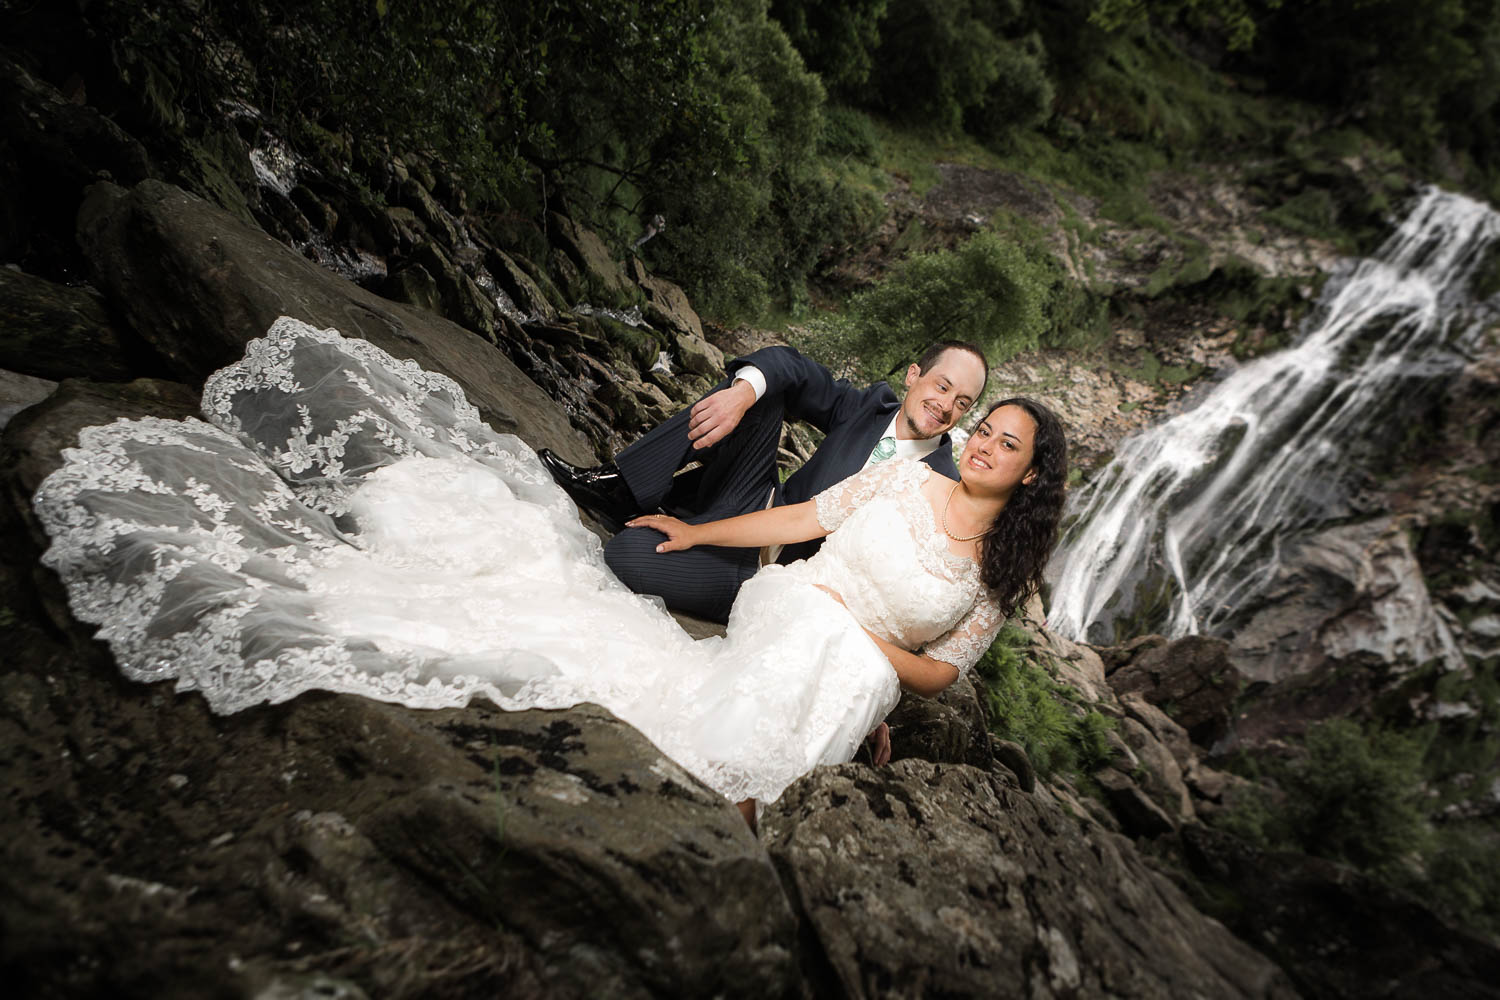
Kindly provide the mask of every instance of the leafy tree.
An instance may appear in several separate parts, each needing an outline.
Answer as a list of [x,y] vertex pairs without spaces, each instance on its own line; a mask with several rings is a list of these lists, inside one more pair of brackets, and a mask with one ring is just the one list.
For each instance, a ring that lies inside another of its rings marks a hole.
[[1052,90],[1043,68],[1040,41],[1020,37],[1022,6],[1020,0],[910,0],[891,8],[880,29],[881,42],[873,57],[879,69],[863,99],[875,108],[905,119],[956,132],[967,124],[983,139],[1004,139],[1011,131],[1032,126],[1049,114]]
[[[818,255],[817,249],[844,224],[852,224],[858,213],[839,211],[839,194],[829,185],[820,186],[814,157],[822,128],[823,88],[815,74],[810,73],[778,24],[768,18],[766,0],[737,0],[717,6],[702,34],[703,69],[697,80],[715,115],[707,135],[668,132],[653,142],[654,174],[643,207],[666,217],[669,231],[642,251],[660,268],[683,281],[710,311],[729,316],[754,314],[764,309],[773,293],[783,299],[795,298]],[[821,192],[811,212],[804,205],[815,188]],[[813,227],[827,224],[835,232],[827,235]]]
[[880,26],[887,13],[888,0],[838,0],[834,3],[815,0],[773,0],[770,13],[782,26],[810,69],[818,73],[830,91],[845,94],[857,93],[870,77],[874,64],[874,52],[880,42]]
[[1493,0],[1435,0],[1420,5],[1402,0],[1313,0],[1292,5],[1279,0],[1094,0],[1090,22],[1111,31],[1132,30],[1149,23],[1159,26],[1180,25],[1200,35],[1222,39],[1235,56],[1226,65],[1260,75],[1275,89],[1322,105],[1359,122],[1367,131],[1395,144],[1420,163],[1442,146],[1468,154],[1483,172],[1500,142],[1495,112],[1500,100],[1500,4]]
[[1260,39],[1249,54],[1248,64],[1291,92],[1352,114],[1368,129],[1418,157],[1425,157],[1440,143],[1485,154],[1493,150],[1497,135],[1494,114],[1500,94],[1500,5],[1494,0],[1435,0],[1420,5],[1391,0],[1319,0],[1315,3],[1285,7],[1263,15]]
[[1107,30],[1112,31],[1153,21],[1162,26],[1183,22],[1201,28],[1210,24],[1226,39],[1231,49],[1239,50],[1247,48],[1254,42],[1258,28],[1257,15],[1265,10],[1279,8],[1283,0],[1162,0],[1096,0],[1089,20]]

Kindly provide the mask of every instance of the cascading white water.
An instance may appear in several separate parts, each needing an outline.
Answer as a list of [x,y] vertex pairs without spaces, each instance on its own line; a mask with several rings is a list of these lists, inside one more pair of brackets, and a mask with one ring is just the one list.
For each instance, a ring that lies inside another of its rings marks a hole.
[[1472,273],[1500,233],[1500,216],[1482,203],[1431,188],[1375,257],[1360,261],[1332,280],[1295,346],[1240,366],[1210,389],[1195,407],[1123,441],[1111,463],[1069,502],[1070,526],[1048,572],[1053,591],[1048,625],[1066,636],[1098,642],[1116,642],[1115,619],[1129,616],[1136,626],[1174,636],[1218,631],[1276,575],[1282,548],[1304,530],[1349,513],[1348,500],[1368,470],[1379,473],[1380,449],[1405,432],[1404,415],[1461,367],[1481,332],[1468,291]]

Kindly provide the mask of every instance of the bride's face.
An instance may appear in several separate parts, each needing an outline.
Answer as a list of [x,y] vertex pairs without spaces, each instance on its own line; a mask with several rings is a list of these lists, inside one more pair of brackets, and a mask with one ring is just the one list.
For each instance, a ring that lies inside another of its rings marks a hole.
[[1032,468],[1035,421],[1023,408],[1012,405],[998,408],[985,417],[968,439],[959,462],[961,479],[971,488],[1007,496],[1019,484],[1035,480],[1036,470]]

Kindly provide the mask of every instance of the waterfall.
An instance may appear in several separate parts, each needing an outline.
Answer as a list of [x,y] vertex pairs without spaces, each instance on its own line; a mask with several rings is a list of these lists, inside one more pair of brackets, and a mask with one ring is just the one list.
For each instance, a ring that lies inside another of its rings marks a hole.
[[1408,434],[1421,434],[1421,411],[1475,350],[1489,309],[1475,309],[1469,281],[1500,233],[1500,216],[1480,202],[1430,188],[1374,257],[1346,265],[1332,278],[1294,346],[1239,366],[1213,385],[1189,409],[1122,442],[1110,464],[1070,499],[1068,529],[1047,574],[1053,585],[1049,625],[1064,635],[1105,643],[1116,641],[1116,623],[1172,636],[1226,631],[1240,608],[1254,601],[1277,572],[1284,548],[1309,529],[1355,513],[1354,494]]

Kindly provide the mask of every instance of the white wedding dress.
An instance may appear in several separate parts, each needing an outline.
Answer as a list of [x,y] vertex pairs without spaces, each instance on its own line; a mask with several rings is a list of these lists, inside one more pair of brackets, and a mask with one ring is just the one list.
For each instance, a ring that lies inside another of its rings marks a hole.
[[[506,709],[559,708],[587,701],[602,704],[642,731],[667,754],[728,798],[774,800],[792,780],[819,764],[845,762],[900,696],[894,669],[861,627],[967,670],[990,643],[1002,620],[972,561],[951,554],[919,489],[929,467],[904,460],[872,468],[817,496],[818,518],[832,533],[816,557],[788,566],[767,566],[743,586],[724,637],[693,642],[656,601],[630,593],[607,571],[599,543],[523,441],[488,429],[455,383],[355,340],[284,317],[204,386],[203,421],[123,420],[86,430],[33,500],[53,543],[42,560],[62,576],[76,617],[97,624],[125,674],[140,681],[176,680],[178,690],[197,690],[221,714],[288,699],[310,689],[352,693],[416,707],[459,707],[478,694]],[[824,584],[843,595],[847,609],[813,585]]]

